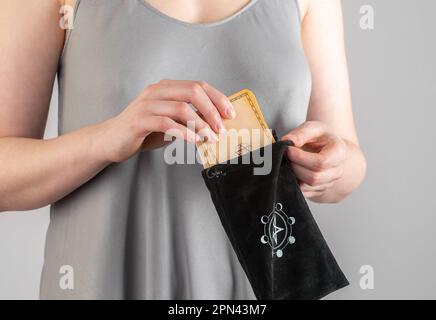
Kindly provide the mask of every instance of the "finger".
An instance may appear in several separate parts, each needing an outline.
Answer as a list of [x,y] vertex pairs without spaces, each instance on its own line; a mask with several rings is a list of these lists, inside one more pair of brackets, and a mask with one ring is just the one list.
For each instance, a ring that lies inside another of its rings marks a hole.
[[177,80],[162,80],[161,82],[165,84],[176,83],[181,83],[186,85],[190,85],[196,83],[201,86],[210,99],[217,109],[222,117],[225,118],[231,119],[235,118],[236,114],[235,110],[233,106],[227,96],[214,87],[208,83],[204,81]]
[[337,167],[322,171],[312,171],[304,167],[297,164],[292,164],[291,166],[297,178],[302,182],[310,186],[315,187],[324,185],[335,181],[339,179],[342,175],[341,171],[342,171],[341,167]]
[[343,162],[345,158],[345,154],[343,150],[342,145],[335,140],[330,140],[318,153],[306,151],[296,147],[290,146],[287,150],[287,156],[289,160],[293,163],[297,164],[306,168],[310,170],[316,171],[320,171],[335,167],[339,165]]
[[214,105],[216,106],[222,117],[230,119],[234,119],[236,117],[236,113],[234,108],[227,96],[225,95],[217,89],[209,84],[205,82],[201,81],[200,84],[202,86],[206,93],[209,97]]
[[302,124],[283,137],[282,140],[289,140],[293,141],[296,147],[301,147],[308,143],[309,143],[326,134],[327,133],[326,129],[327,129],[325,125],[321,122],[317,121],[307,121]]
[[201,85],[194,81],[166,80],[150,86],[145,90],[146,92],[147,99],[158,100],[170,100],[183,101],[192,104],[204,117],[206,121],[213,130],[218,133],[222,130],[225,130],[220,113],[209,97],[205,92]]
[[175,101],[168,101],[156,100],[149,104],[149,111],[152,115],[161,116],[165,116],[171,118],[193,130],[198,133],[200,137],[204,140],[205,137],[208,142],[215,143],[219,140],[218,139],[217,135],[212,131],[210,127],[193,109],[189,104],[185,102]]
[[326,184],[314,187],[310,186],[309,185],[305,183],[301,183],[300,186],[301,191],[304,193],[315,192],[319,193],[323,193],[334,185],[334,182],[331,182]]
[[[185,126],[178,123],[172,119],[168,117],[160,116],[152,116],[143,121],[144,131],[162,132],[169,136],[174,137],[178,139],[182,139],[187,141],[193,143],[199,142],[201,140],[198,134],[193,131]],[[168,141],[171,139],[163,139]]]
[[322,195],[323,193],[324,192],[319,192],[315,191],[313,192],[302,192],[305,198],[308,199],[313,199]]

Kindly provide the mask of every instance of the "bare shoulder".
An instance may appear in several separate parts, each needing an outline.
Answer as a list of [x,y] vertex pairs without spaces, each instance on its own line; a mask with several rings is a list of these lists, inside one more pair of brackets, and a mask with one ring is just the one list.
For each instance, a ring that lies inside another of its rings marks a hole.
[[307,15],[312,9],[324,8],[335,8],[340,7],[340,0],[297,0],[298,4],[299,4],[301,17],[304,19]]

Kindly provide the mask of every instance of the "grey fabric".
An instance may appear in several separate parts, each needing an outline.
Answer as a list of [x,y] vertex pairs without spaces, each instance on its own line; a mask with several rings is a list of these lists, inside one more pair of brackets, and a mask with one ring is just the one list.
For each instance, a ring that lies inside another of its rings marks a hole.
[[[47,234],[44,268],[42,274],[40,298],[48,299],[254,299],[254,294],[225,234],[201,176],[202,165],[168,165],[163,160],[164,148],[139,154],[123,163],[111,165],[74,192],[52,205],[50,225]],[[298,8],[294,0],[254,0],[238,13],[217,23],[198,25],[181,22],[167,16],[138,0],[81,0],[77,5],[74,27],[68,38],[59,67],[59,135],[105,120],[118,114],[148,85],[161,79],[203,79],[229,95],[247,87],[255,93],[263,110],[267,123],[281,135],[305,121],[311,85],[310,75],[300,41],[300,21]],[[59,284],[61,278],[60,267],[70,265],[74,271],[74,289],[62,290]]]

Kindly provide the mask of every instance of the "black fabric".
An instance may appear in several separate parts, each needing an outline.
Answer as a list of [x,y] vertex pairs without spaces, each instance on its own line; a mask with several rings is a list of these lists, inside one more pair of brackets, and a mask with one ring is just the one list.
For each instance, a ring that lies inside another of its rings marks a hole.
[[[272,169],[268,175],[253,175],[253,168],[262,166],[253,163],[243,164],[241,156],[236,164],[219,164],[202,171],[202,175],[209,190],[220,219],[244,270],[258,299],[319,299],[328,294],[349,284],[334,258],[317,225],[299,188],[297,181],[285,156],[286,148],[293,142],[287,141],[279,141],[259,151],[263,153],[271,151],[272,161]],[[252,158],[254,154],[245,155]]]

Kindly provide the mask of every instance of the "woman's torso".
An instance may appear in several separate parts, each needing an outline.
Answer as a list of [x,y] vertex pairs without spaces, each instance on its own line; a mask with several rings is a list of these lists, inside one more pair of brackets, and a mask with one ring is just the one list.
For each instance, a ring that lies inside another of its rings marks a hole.
[[[190,299],[245,299],[254,298],[252,291],[220,223],[200,173],[202,167],[198,164],[183,164],[171,165],[164,162],[165,148],[139,154],[123,163],[109,166],[93,179],[52,206],[45,253],[45,260],[41,283],[41,298]],[[166,16],[141,0],[81,0],[77,4],[74,28],[68,37],[59,68],[59,135],[89,125],[103,121],[118,114],[148,85],[164,78],[204,80],[228,95],[245,88],[252,90],[258,99],[267,122],[281,136],[305,120],[310,92],[310,75],[304,56],[300,40],[300,24],[298,8],[294,0],[255,0],[231,17],[211,24],[195,25]],[[74,290],[64,290],[59,286],[60,268],[66,264],[74,269]]]

